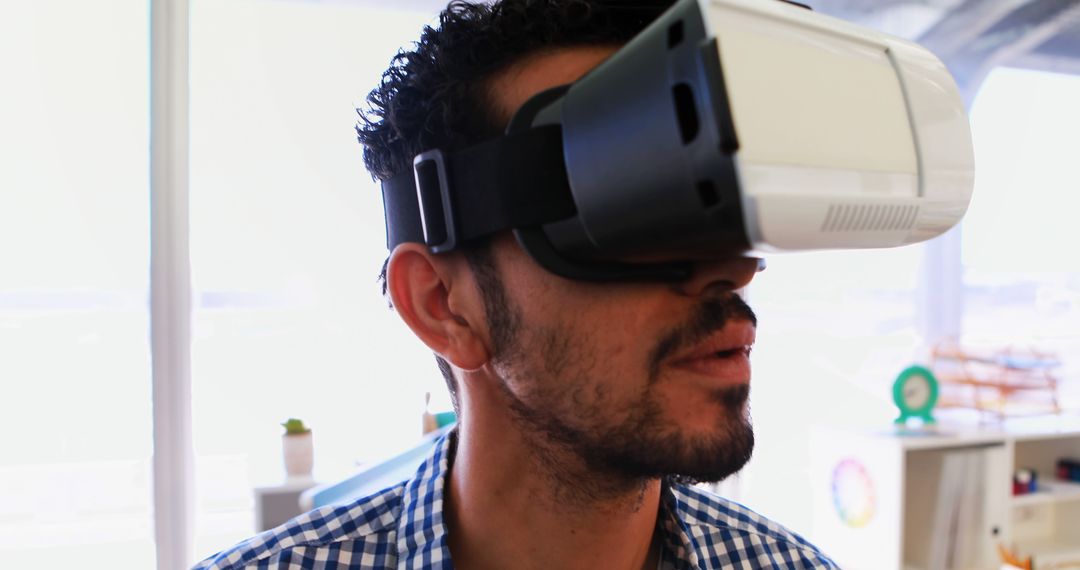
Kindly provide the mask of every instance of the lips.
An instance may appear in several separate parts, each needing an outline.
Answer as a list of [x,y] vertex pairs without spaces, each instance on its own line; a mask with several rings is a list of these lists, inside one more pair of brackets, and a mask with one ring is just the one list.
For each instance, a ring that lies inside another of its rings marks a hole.
[[676,368],[712,378],[723,383],[748,383],[750,379],[750,366],[749,355],[756,336],[756,330],[753,324],[748,321],[734,321],[728,323],[723,329],[709,336],[686,351],[677,355],[671,359],[671,365]]

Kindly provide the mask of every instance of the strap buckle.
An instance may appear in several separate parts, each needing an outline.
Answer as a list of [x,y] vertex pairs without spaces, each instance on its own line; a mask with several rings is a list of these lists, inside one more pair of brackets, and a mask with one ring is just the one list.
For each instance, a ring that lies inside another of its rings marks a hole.
[[413,164],[421,222],[425,243],[433,253],[443,253],[454,249],[457,245],[457,233],[453,218],[453,210],[450,195],[445,155],[439,148],[419,153],[415,158]]

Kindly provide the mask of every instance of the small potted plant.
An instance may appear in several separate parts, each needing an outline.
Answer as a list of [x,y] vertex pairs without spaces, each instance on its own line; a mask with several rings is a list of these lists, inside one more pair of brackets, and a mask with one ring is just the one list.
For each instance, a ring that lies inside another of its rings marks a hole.
[[286,430],[282,437],[283,445],[283,454],[286,471],[288,478],[311,478],[313,466],[313,440],[311,430],[299,419],[291,418],[281,424]]

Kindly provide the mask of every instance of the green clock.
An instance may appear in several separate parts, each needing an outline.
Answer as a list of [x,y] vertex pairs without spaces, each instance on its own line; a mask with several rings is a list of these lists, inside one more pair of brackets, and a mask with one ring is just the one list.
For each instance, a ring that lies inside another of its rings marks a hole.
[[936,423],[931,413],[937,402],[939,392],[937,379],[930,370],[922,366],[911,366],[902,371],[894,383],[893,390],[894,402],[900,411],[900,415],[894,422],[898,424],[905,424],[910,418],[920,418],[924,423],[929,424]]

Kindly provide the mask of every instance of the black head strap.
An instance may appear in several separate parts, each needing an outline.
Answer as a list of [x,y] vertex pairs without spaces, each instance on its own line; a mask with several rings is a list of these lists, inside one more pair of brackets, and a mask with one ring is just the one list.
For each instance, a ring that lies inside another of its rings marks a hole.
[[572,217],[576,211],[566,174],[560,125],[547,125],[497,138],[461,151],[447,154],[437,150],[425,152],[416,157],[413,169],[398,174],[382,183],[388,249],[406,242],[425,243],[436,253],[452,250],[460,243],[511,228],[541,225]]

